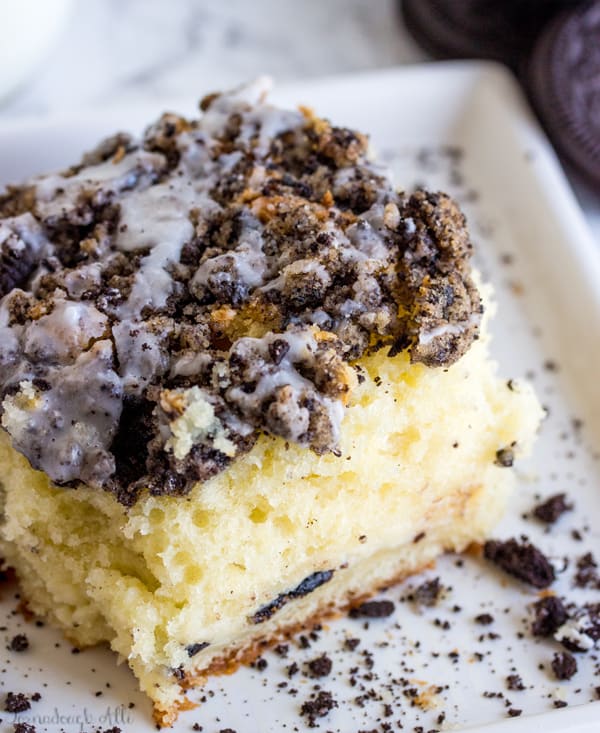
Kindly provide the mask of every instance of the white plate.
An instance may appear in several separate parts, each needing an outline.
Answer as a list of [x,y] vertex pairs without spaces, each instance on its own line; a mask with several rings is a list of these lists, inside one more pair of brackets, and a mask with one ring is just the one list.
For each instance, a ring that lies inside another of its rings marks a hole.
[[[375,147],[396,171],[399,185],[409,189],[417,183],[450,191],[462,202],[469,219],[480,268],[496,287],[499,313],[494,322],[494,350],[506,377],[530,374],[549,413],[532,459],[519,467],[520,486],[497,536],[508,537],[526,533],[562,567],[561,558],[600,550],[600,460],[593,447],[600,445],[600,260],[561,169],[511,78],[496,66],[466,63],[429,65],[294,85],[277,90],[273,99],[286,104],[307,103],[336,122],[370,132]],[[557,644],[529,636],[527,606],[538,596],[473,558],[465,558],[463,567],[447,556],[426,577],[438,576],[452,589],[438,607],[419,612],[410,602],[398,602],[412,582],[390,589],[385,596],[397,602],[395,616],[364,628],[360,620],[338,619],[305,650],[292,643],[288,660],[269,652],[267,670],[242,669],[230,677],[212,679],[204,690],[190,693],[195,701],[206,695],[206,703],[180,717],[175,730],[188,732],[195,721],[208,733],[230,728],[245,733],[305,729],[298,710],[317,682],[333,693],[340,706],[318,722],[323,731],[383,730],[382,723],[391,723],[391,730],[433,729],[523,733],[569,731],[597,733],[599,705],[589,704],[600,681],[598,654],[579,655],[579,671],[571,681],[558,683],[548,668]],[[22,654],[6,652],[0,682],[5,690],[43,693],[43,698],[18,719],[36,723],[39,730],[72,732],[119,725],[125,731],[152,731],[149,703],[139,692],[125,665],[118,668],[108,650],[88,650],[75,656],[57,632],[28,623],[13,611],[17,602],[5,593],[6,639],[25,629],[32,647]],[[78,153],[117,128],[138,130],[165,106],[189,113],[195,106],[191,100],[151,103],[146,108],[104,110],[69,120],[9,123],[0,127],[0,169],[3,183],[77,160]],[[565,490],[577,507],[548,532],[535,522],[522,520],[520,514],[535,504],[535,494],[545,496]],[[287,664],[310,660],[327,650],[333,660],[333,675],[320,681],[310,680],[300,672],[282,689]],[[421,711],[391,680],[405,677],[438,708]],[[593,594],[572,590],[572,564],[557,579],[555,590],[571,599],[592,600]],[[528,689],[508,692],[504,678],[517,669]],[[373,650],[373,679],[364,679],[364,648]],[[478,626],[472,618],[485,611],[496,617],[492,627]],[[346,636],[360,636],[361,644],[355,652],[341,650]],[[363,686],[376,692],[361,707],[355,701]],[[508,721],[506,697],[523,715]],[[349,685],[350,668],[357,665],[357,686]],[[568,708],[553,710],[553,700],[567,700]],[[574,527],[583,531],[583,542],[571,538]],[[484,697],[484,691],[502,692],[506,698]],[[583,429],[574,430],[572,419],[583,419]],[[384,717],[384,703],[392,704],[392,716]],[[461,655],[458,664],[447,655],[456,650]],[[501,637],[477,641],[490,631]],[[446,688],[436,696],[429,693],[436,685]],[[441,711],[447,713],[444,724],[435,723]],[[549,360],[559,368],[543,368]],[[15,716],[2,714],[5,723]]]

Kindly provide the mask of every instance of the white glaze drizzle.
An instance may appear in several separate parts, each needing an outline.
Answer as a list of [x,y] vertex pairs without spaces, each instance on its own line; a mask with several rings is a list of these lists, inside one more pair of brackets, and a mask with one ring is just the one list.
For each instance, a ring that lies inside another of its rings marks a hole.
[[35,178],[36,200],[36,208],[41,217],[56,217],[69,210],[76,208],[84,193],[96,199],[97,203],[108,201],[112,195],[133,189],[145,189],[153,183],[157,176],[166,167],[166,159],[160,154],[141,150],[127,154],[116,163],[111,159],[96,165],[84,167],[80,172],[73,175],[53,174]]
[[445,323],[437,327],[425,332],[419,333],[419,345],[425,346],[428,345],[435,339],[449,335],[454,336],[461,336],[466,330],[478,325],[481,320],[481,313],[474,312],[466,321],[455,323]]

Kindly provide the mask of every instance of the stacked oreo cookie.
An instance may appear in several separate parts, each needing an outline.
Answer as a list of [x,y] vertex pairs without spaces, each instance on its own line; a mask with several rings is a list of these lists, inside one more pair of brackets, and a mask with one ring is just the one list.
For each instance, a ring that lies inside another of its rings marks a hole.
[[401,7],[406,26],[418,43],[436,58],[485,58],[505,63],[515,72],[522,82],[551,139],[560,153],[596,190],[600,190],[600,0],[403,0]]

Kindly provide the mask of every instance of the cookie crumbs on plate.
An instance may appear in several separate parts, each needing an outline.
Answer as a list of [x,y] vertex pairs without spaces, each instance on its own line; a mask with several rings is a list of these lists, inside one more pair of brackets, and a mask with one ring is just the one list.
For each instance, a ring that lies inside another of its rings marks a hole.
[[568,652],[559,652],[554,655],[551,666],[555,676],[558,680],[568,680],[576,674],[577,670],[577,662],[574,656]]
[[13,724],[13,733],[36,733],[37,729],[36,729],[35,725],[30,724],[25,722],[18,722]]
[[299,666],[296,662],[292,662],[286,669],[288,677],[289,678],[291,678],[299,672]]
[[548,637],[555,633],[555,631],[567,621],[568,615],[567,611],[561,599],[555,596],[547,596],[536,602],[533,606],[534,618],[531,629],[532,635],[537,636]]
[[9,650],[17,652],[23,652],[29,648],[29,642],[28,637],[24,634],[16,634],[11,640],[9,646]]
[[570,651],[577,652],[588,652],[595,648],[597,642],[600,638],[600,603],[586,603],[581,606],[571,605],[568,610],[570,615],[567,620],[554,634],[554,638]]
[[516,674],[511,674],[506,678],[507,688],[513,691],[521,691],[525,689],[525,686],[520,675]]
[[361,644],[361,639],[354,637],[344,639],[344,648],[349,651],[353,651]]
[[302,704],[300,712],[302,716],[306,716],[308,727],[312,728],[317,727],[317,718],[324,717],[333,709],[338,707],[338,703],[333,697],[331,692],[320,690],[314,699],[307,700]]
[[551,372],[557,372],[559,371],[559,367],[558,363],[551,359],[547,359],[544,363],[543,366],[546,371]]
[[534,517],[547,524],[553,524],[565,513],[573,509],[573,505],[567,502],[565,493],[560,493],[550,497],[545,501],[534,508],[533,513]]
[[415,588],[410,597],[417,605],[421,606],[432,607],[436,605],[442,597],[446,589],[441,585],[439,577],[436,577],[431,580],[426,581]]
[[488,540],[484,546],[484,556],[507,573],[530,585],[540,589],[548,587],[555,579],[555,572],[553,566],[543,553],[532,544],[526,541],[519,542],[513,538],[506,541]]
[[600,574],[598,570],[598,563],[592,553],[588,552],[577,559],[576,563],[577,571],[574,580],[576,587],[581,588],[590,588],[596,590],[600,590]]
[[331,659],[325,654],[322,655],[308,662],[306,666],[309,674],[311,677],[316,678],[324,677],[329,675],[332,669],[333,664]]
[[289,650],[289,644],[284,643],[280,643],[275,646],[273,650],[278,656],[282,658],[286,658],[288,654]]
[[8,692],[4,704],[4,711],[11,713],[18,713],[23,712],[31,708],[31,705],[28,697],[23,693],[18,693]]
[[352,618],[382,618],[390,616],[395,611],[395,604],[389,600],[383,600],[377,601],[375,600],[362,603],[349,611],[349,616]]

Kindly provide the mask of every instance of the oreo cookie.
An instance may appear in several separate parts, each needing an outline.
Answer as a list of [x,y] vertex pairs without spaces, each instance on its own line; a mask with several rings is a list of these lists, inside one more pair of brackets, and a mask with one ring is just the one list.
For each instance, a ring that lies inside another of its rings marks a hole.
[[596,190],[600,192],[600,0],[595,0],[571,11],[559,15],[546,29],[538,39],[528,66],[527,82],[532,102],[556,148],[563,156]]
[[540,32],[549,20],[564,7],[576,5],[573,0],[404,0],[401,5],[405,25],[419,44],[436,58],[448,59],[459,58],[474,58],[495,60],[506,64],[512,68],[518,70]]

